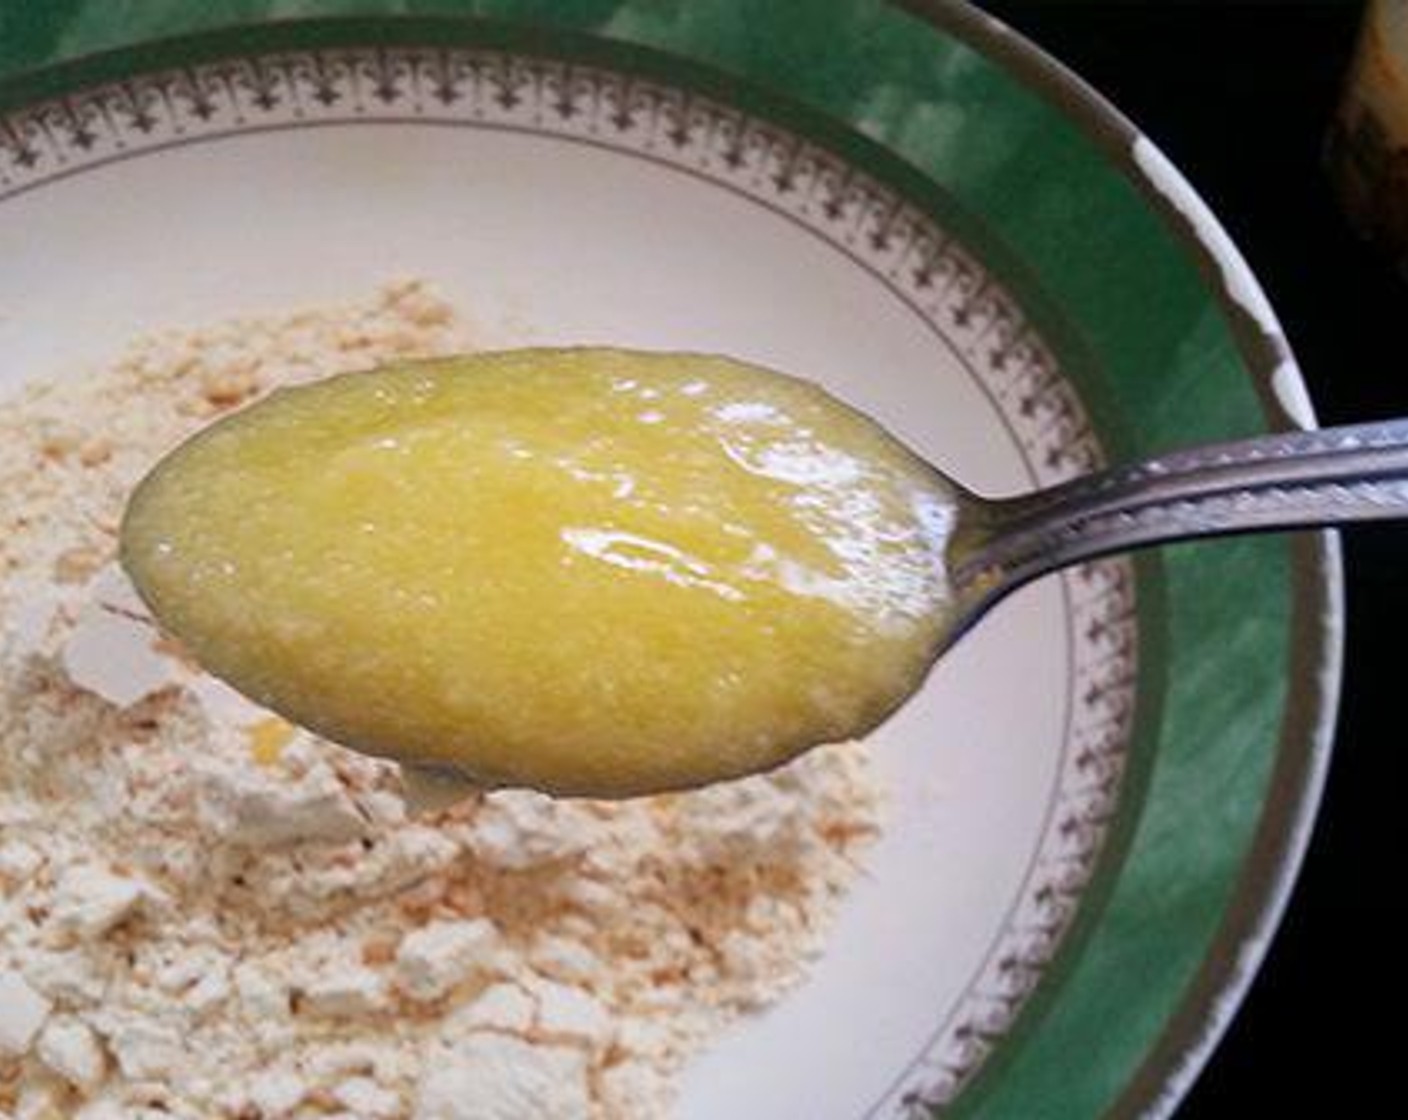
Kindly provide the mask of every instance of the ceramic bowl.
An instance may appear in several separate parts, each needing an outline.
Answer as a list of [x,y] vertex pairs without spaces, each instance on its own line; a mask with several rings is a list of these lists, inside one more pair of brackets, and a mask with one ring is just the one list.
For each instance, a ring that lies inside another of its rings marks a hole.
[[[0,50],[0,371],[6,379],[58,376],[104,357],[141,329],[355,296],[400,271],[430,277],[500,345],[589,343],[717,351],[808,375],[881,420],[951,475],[986,493],[1009,493],[1178,445],[1313,423],[1294,361],[1253,276],[1196,194],[1149,140],[1059,64],[974,9],[948,0],[652,3],[647,0],[503,0],[78,3],[4,6]],[[1339,575],[1332,538],[1313,535],[1210,542],[1095,563],[1023,589],[953,651],[920,695],[873,738],[890,793],[888,825],[807,986],[731,1035],[689,1070],[678,1120],[896,1120],[930,1115],[1058,1120],[1167,1114],[1214,1044],[1258,964],[1297,867],[1326,766],[1340,642]]]

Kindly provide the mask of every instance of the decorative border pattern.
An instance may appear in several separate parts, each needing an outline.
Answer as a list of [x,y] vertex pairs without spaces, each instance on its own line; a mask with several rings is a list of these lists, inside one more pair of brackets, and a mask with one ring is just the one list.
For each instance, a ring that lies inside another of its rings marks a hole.
[[1063,761],[1046,826],[1018,902],[962,1002],[895,1088],[865,1119],[928,1120],[952,1101],[1010,1028],[1068,929],[1117,809],[1135,711],[1137,668],[1137,634],[1134,574],[1129,560],[1121,558],[1082,565],[1064,575],[1073,630],[1070,722]]
[[[1083,405],[1050,351],[1010,296],[966,249],[892,189],[816,144],[716,100],[624,72],[570,61],[472,49],[377,47],[269,53],[152,73],[59,97],[0,117],[0,201],[85,169],[173,146],[245,132],[325,124],[402,121],[514,130],[593,144],[687,171],[785,215],[849,255],[902,299],[954,350],[1008,425],[1039,484],[1055,483],[1099,467],[1104,458]],[[1062,939],[1093,870],[1118,802],[1134,715],[1137,641],[1132,565],[1118,558],[1087,565],[1063,576],[1073,632],[1070,714],[1062,763],[1041,840],[1009,918],[963,998],[868,1116],[922,1120],[952,1100],[1009,1028]]]

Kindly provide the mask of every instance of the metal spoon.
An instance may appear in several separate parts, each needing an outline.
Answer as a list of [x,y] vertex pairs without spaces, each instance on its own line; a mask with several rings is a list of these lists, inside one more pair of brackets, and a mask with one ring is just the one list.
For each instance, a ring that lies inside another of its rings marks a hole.
[[[956,522],[947,557],[954,612],[952,625],[935,654],[936,660],[1005,596],[1025,583],[1063,567],[1106,555],[1154,545],[1217,535],[1314,527],[1408,517],[1408,418],[1368,424],[1280,434],[1195,447],[1086,475],[1048,488],[1009,498],[983,498],[953,483],[959,495]],[[407,793],[413,807],[428,811],[446,807],[475,788],[451,768],[406,765]]]

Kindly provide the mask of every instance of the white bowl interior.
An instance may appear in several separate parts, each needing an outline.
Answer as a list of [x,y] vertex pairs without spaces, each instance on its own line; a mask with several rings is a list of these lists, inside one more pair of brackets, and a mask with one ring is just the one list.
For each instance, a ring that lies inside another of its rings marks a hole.
[[[430,277],[480,325],[484,345],[592,343],[720,351],[810,376],[877,417],[948,472],[981,490],[1010,491],[1030,485],[1022,454],[996,410],[949,346],[877,275],[785,214],[662,162],[544,135],[405,122],[255,132],[164,149],[107,163],[0,202],[0,384],[68,376],[106,360],[135,332],[361,296],[395,273]],[[919,697],[874,737],[891,795],[888,826],[808,985],[735,1033],[691,1069],[680,1120],[743,1116],[852,1120],[867,1110],[962,1000],[1016,906],[1046,826],[1066,738],[1071,672],[1071,613],[1062,584],[1048,580],[1011,599],[948,657]]]

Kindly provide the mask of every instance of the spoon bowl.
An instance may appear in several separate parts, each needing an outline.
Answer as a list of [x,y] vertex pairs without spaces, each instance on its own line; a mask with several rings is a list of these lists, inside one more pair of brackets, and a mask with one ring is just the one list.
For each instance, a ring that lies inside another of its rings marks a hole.
[[292,721],[363,752],[463,769],[483,786],[527,786],[559,794],[620,797],[690,788],[775,767],[815,744],[863,736],[920,686],[951,619],[944,549],[955,522],[952,486],[879,425],[808,381],[711,355],[577,348],[503,351],[386,366],[281,391],[204,429],[163,459],[133,493],[121,529],[123,563],[152,612],[209,670]]

